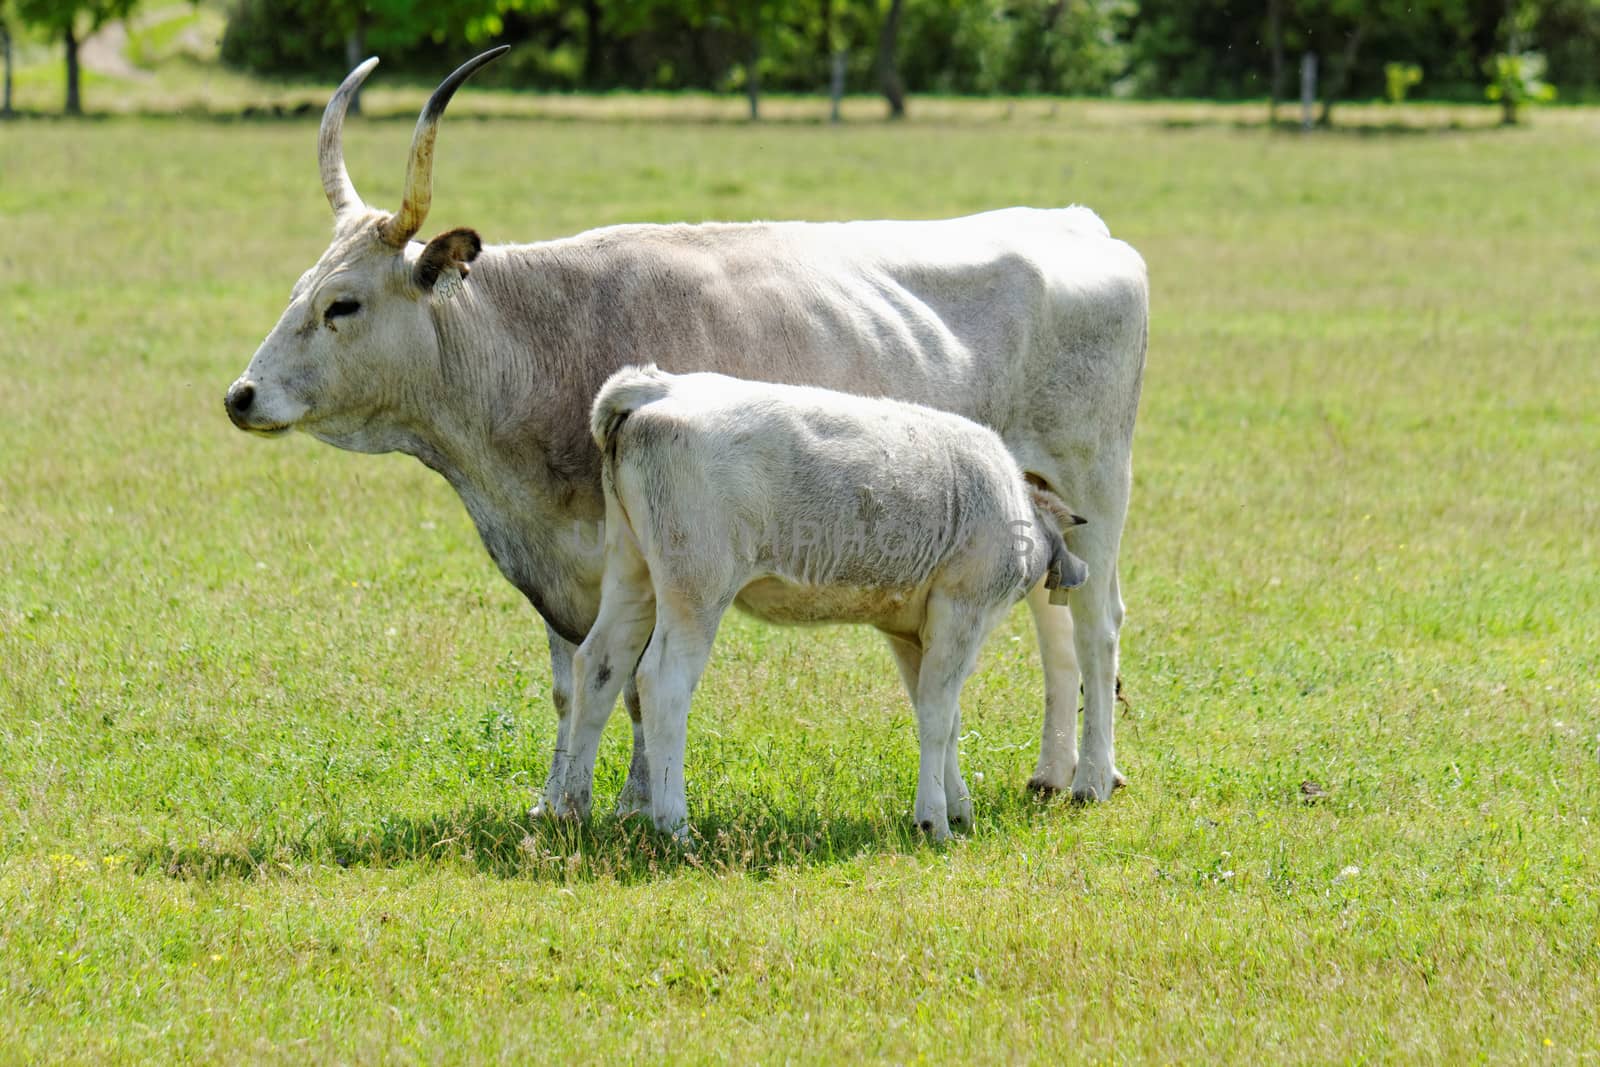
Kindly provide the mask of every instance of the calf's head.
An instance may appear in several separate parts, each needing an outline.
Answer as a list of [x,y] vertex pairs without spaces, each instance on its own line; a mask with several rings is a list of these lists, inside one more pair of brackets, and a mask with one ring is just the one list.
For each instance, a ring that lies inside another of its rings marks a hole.
[[433,151],[439,119],[453,94],[470,75],[508,49],[500,47],[474,58],[444,80],[424,107],[414,133],[401,206],[394,214],[366,207],[355,190],[342,157],[342,128],[349,101],[378,62],[372,58],[353,70],[329,102],[320,125],[319,152],[322,183],[334,214],[334,238],[325,253],[294,285],[287,309],[223,399],[229,417],[238,428],[270,437],[297,427],[340,447],[363,451],[387,451],[397,447],[394,419],[429,366],[438,365],[438,339],[431,320],[431,302],[444,298],[460,284],[482,245],[472,230],[451,230],[423,245],[413,241],[430,207]]

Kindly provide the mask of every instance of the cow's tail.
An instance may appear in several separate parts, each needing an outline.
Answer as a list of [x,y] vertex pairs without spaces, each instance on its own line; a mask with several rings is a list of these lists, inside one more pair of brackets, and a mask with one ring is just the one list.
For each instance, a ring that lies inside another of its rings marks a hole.
[[628,417],[641,407],[661,398],[670,392],[672,378],[652,364],[622,368],[613,374],[597,393],[592,409],[590,426],[593,439],[608,461],[613,460],[618,432]]

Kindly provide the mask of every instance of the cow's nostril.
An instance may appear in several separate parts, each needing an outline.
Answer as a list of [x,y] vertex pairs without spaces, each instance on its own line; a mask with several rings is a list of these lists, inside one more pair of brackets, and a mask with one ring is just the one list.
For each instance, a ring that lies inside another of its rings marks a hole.
[[253,402],[255,392],[253,386],[249,384],[243,384],[231,389],[226,399],[226,405],[234,415],[242,415],[249,410]]

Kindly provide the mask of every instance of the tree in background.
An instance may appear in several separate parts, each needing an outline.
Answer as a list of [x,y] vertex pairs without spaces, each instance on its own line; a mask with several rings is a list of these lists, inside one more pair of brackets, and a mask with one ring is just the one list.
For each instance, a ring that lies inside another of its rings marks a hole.
[[66,57],[66,95],[64,109],[68,115],[82,115],[81,74],[79,48],[83,37],[93,33],[113,19],[126,17],[137,6],[138,0],[12,0],[17,15],[21,22],[60,38],[64,42]]
[[1520,108],[1525,103],[1550,101],[1557,95],[1554,87],[1545,82],[1546,60],[1542,54],[1526,49],[1538,21],[1538,7],[1529,0],[1509,0],[1501,28],[1504,40],[1504,50],[1490,58],[1484,65],[1489,81],[1485,91],[1486,97],[1502,105],[1502,125],[1518,124]]
[[889,0],[889,7],[884,17],[879,36],[877,64],[881,89],[889,105],[889,118],[894,119],[903,119],[906,113],[904,88],[899,69],[897,53],[901,24],[904,12],[904,0]]
[[[823,93],[837,53],[846,91],[884,93],[892,114],[902,114],[907,96],[921,93],[1095,95],[1113,91],[1160,97],[1285,99],[1296,63],[1308,51],[1320,57],[1323,122],[1331,122],[1339,100],[1386,96],[1388,70],[1397,64],[1425,70],[1427,95],[1435,99],[1482,100],[1486,79],[1503,80],[1491,57],[1539,51],[1549,58],[1549,79],[1567,95],[1600,94],[1600,0],[431,0],[232,0],[223,61],[264,74],[335,78],[364,53],[382,54],[387,70],[431,77],[463,53],[492,41],[519,46],[482,76],[483,84],[545,89],[702,89],[744,92],[756,116],[767,91]],[[1503,27],[1508,3],[1534,13],[1517,50],[1510,50]],[[54,7],[50,0],[8,0]]]
[[10,4],[5,0],[0,0],[0,50],[3,50],[4,69],[3,76],[3,101],[0,101],[0,117],[10,118],[14,115],[13,100],[13,37],[10,25]]

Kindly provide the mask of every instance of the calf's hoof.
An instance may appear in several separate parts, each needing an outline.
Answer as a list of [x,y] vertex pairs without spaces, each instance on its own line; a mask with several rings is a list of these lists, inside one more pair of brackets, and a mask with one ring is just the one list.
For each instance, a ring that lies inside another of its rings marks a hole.
[[944,818],[923,817],[917,820],[917,826],[928,839],[935,843],[942,843],[949,840],[951,836],[948,820]]
[[534,817],[543,819],[575,822],[587,819],[590,805],[587,797],[575,797],[570,794],[559,794],[553,797],[544,798],[533,808],[531,813]]
[[639,788],[630,780],[624,787],[618,798],[615,813],[618,819],[650,814],[650,800],[647,792]]

